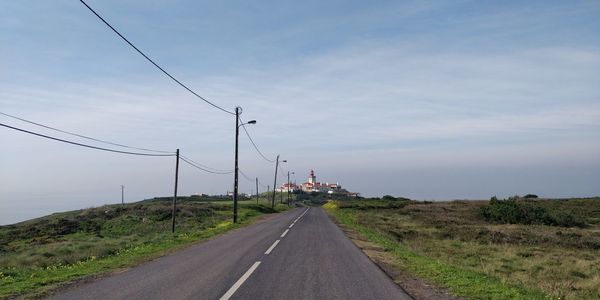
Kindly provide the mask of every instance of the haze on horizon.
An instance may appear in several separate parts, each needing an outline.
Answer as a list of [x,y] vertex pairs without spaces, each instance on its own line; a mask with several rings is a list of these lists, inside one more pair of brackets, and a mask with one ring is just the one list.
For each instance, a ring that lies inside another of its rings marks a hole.
[[[340,182],[344,188],[370,196],[392,195],[420,199],[484,199],[530,193],[545,197],[600,196],[600,1],[504,1],[500,3],[472,1],[306,1],[302,2],[124,1],[88,0],[89,4],[146,53],[207,99],[229,109],[242,105],[244,120],[256,119],[258,123],[247,128],[264,154],[271,159],[281,153],[283,171],[293,171],[292,181],[303,182],[312,168],[320,181]],[[77,1],[22,1],[0,2],[0,111],[69,131],[132,146],[170,150],[180,148],[183,154],[201,163],[220,169],[233,169],[234,118],[202,103],[154,69]],[[80,148],[0,128],[0,224],[8,224],[54,212],[120,202],[120,184],[126,185],[126,200],[133,201],[173,194],[174,158],[132,157]],[[221,194],[231,189],[233,176],[206,174],[182,164],[180,178],[179,195],[196,193]],[[240,136],[240,170],[272,186],[274,166],[256,153],[242,132]],[[78,140],[0,115],[1,123],[59,137]],[[254,190],[254,183],[240,177],[241,192]]]

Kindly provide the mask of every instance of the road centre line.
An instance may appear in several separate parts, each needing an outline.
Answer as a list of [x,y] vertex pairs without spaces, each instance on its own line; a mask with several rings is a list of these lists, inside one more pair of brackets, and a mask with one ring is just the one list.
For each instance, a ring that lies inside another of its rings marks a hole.
[[[261,261],[256,261],[234,284],[219,300],[226,300],[230,299],[239,288],[250,276],[258,267],[261,263]],[[294,221],[289,227],[289,228],[284,231],[280,237],[283,238],[295,224],[298,221],[307,213],[310,208],[308,208],[297,218]],[[270,254],[280,241],[279,238],[270,246],[264,254],[266,255]]]
[[261,263],[261,261],[256,261],[242,276],[220,299],[221,300],[227,300],[231,297],[256,269]]
[[267,250],[264,254],[266,254],[267,255],[271,253],[271,252],[277,245],[280,241],[281,240],[276,240]]
[[308,211],[311,208],[309,208],[303,212],[299,217],[295,219],[289,227],[290,228],[292,228],[294,224],[300,220]]

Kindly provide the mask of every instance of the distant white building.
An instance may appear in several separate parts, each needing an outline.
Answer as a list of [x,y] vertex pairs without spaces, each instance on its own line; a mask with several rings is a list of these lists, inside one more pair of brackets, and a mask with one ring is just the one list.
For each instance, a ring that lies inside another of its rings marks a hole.
[[300,190],[309,193],[313,192],[333,194],[343,194],[356,197],[360,195],[357,193],[351,193],[344,189],[342,187],[339,183],[322,183],[317,181],[314,170],[311,170],[307,181],[299,185],[292,183],[285,183],[276,189],[277,192],[292,192]]
[[276,192],[292,192],[296,191],[300,189],[296,184],[292,183],[288,184],[289,183],[285,183],[280,186],[281,187],[276,188]]
[[332,194],[339,193],[347,193],[347,191],[341,187],[340,183],[321,183],[316,180],[316,176],[313,169],[311,170],[307,181],[301,185],[301,190],[305,192],[320,192]]

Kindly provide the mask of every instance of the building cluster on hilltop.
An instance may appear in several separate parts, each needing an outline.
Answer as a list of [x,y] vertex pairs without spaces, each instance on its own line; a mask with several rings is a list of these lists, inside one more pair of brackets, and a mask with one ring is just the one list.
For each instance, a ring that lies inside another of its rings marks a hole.
[[349,192],[345,189],[338,183],[322,183],[317,181],[315,175],[314,170],[311,170],[309,175],[308,180],[300,185],[296,185],[295,183],[285,183],[276,189],[277,192],[293,192],[301,190],[301,191],[310,193],[311,192],[323,193],[334,194],[344,194],[350,196],[359,196],[359,193],[353,193]]

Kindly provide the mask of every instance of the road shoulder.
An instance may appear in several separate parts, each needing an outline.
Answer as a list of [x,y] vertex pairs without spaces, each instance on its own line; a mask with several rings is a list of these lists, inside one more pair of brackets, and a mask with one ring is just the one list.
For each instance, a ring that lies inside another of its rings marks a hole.
[[438,288],[427,282],[419,278],[412,276],[396,267],[394,263],[396,259],[393,255],[380,246],[368,240],[359,233],[338,221],[332,214],[325,210],[328,216],[354,244],[358,248],[400,287],[413,298],[417,300],[427,300],[431,299],[442,300],[451,300],[460,299],[450,295],[448,290]]

